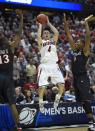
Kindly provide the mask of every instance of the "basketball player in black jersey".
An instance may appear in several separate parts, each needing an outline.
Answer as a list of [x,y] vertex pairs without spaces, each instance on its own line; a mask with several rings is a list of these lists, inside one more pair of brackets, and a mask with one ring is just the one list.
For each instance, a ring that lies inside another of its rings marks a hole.
[[21,128],[19,126],[19,117],[16,107],[15,102],[16,104],[15,97],[15,90],[13,80],[13,61],[14,49],[18,44],[20,41],[20,37],[22,33],[23,23],[23,15],[22,11],[18,10],[16,10],[16,12],[20,20],[19,27],[19,29],[13,40],[13,42],[9,42],[7,38],[4,35],[2,31],[0,31],[0,102],[4,103],[8,103],[10,106],[11,107],[15,122],[16,122],[16,129],[13,130],[20,131],[21,131]]
[[89,123],[91,123],[91,126],[90,124],[88,130],[91,131],[95,131],[95,121],[93,116],[90,102],[91,98],[90,89],[90,81],[88,75],[87,77],[87,73],[86,66],[87,62],[90,52],[90,32],[88,24],[88,21],[92,21],[91,20],[93,17],[93,15],[88,16],[90,17],[85,18],[84,22],[81,23],[84,24],[86,32],[85,39],[85,45],[84,42],[83,44],[81,39],[76,41],[75,43],[74,41],[68,27],[68,22],[67,24],[65,13],[64,15],[64,24],[65,24],[64,26],[67,36],[68,39],[70,44],[73,51],[73,57],[71,63],[71,68],[73,75],[73,80],[74,78],[73,85],[75,90],[76,100],[76,101],[81,102],[86,113],[89,120]]

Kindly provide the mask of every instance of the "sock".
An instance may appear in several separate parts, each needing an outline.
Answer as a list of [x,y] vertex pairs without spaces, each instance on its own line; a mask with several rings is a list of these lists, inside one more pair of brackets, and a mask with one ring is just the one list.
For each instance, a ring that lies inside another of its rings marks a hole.
[[43,99],[41,98],[39,98],[39,103],[43,103]]
[[42,98],[39,98],[39,106],[40,112],[44,113],[44,102]]
[[58,100],[60,100],[61,96],[62,95],[58,93],[57,95],[56,93],[55,101]]
[[95,123],[95,119],[92,113],[88,113],[90,114],[87,114],[89,121],[89,123]]

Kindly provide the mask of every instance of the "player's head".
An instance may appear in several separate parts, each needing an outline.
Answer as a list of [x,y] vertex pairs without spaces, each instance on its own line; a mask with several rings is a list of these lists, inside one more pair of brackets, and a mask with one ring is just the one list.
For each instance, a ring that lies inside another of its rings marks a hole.
[[50,38],[50,33],[49,29],[44,29],[42,33],[42,38],[45,40],[49,40]]
[[29,61],[30,65],[33,65],[33,59],[31,57]]
[[76,40],[75,44],[75,48],[79,50],[83,49],[84,45],[82,41],[83,40],[77,39],[79,40]]

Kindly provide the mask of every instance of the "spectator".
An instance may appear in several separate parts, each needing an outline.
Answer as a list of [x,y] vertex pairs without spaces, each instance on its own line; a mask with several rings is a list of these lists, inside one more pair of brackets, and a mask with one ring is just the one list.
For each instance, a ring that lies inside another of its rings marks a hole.
[[30,103],[33,104],[34,103],[31,90],[27,90],[26,93],[25,97],[26,103]]
[[25,97],[22,92],[21,89],[21,87],[17,87],[16,89],[15,87],[16,95],[16,103],[19,104],[25,104]]
[[27,78],[31,81],[29,82],[36,82],[36,78],[37,72],[36,67],[33,63],[33,60],[31,58],[29,61],[29,64],[27,64],[26,69],[26,74]]
[[31,45],[28,40],[29,39],[25,37],[25,38],[22,39],[20,45],[21,46],[22,46],[26,55],[29,53],[29,49],[31,46]]
[[19,62],[18,61],[17,56],[14,56],[13,65],[13,78],[15,86],[16,88],[19,84],[20,76],[21,67]]
[[20,52],[19,56],[18,57],[18,61],[20,65],[21,68],[20,73],[20,85],[22,88],[24,84],[26,79],[26,69],[27,61],[25,56],[23,52]]

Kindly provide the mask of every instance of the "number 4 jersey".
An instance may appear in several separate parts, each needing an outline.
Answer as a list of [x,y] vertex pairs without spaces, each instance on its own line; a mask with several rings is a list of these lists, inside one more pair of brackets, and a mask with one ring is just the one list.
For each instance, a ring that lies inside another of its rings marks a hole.
[[5,45],[0,45],[0,73],[11,74],[12,74],[13,70],[13,54],[9,45],[7,44],[3,44]]
[[57,51],[55,43],[53,40],[42,40],[42,47],[40,51],[41,55],[41,63],[56,63],[58,60]]

